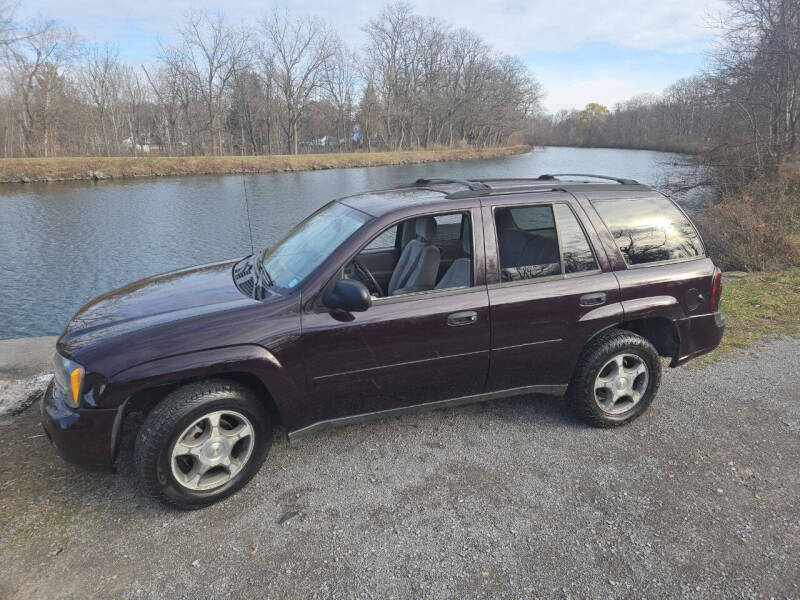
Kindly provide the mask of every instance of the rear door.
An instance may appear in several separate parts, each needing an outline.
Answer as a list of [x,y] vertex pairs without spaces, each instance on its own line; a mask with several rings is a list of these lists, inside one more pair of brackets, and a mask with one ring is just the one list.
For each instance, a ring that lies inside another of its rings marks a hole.
[[500,202],[487,203],[482,209],[487,255],[487,270],[492,332],[490,373],[486,392],[530,386],[541,386],[541,391],[560,391],[569,380],[579,353],[592,335],[619,320],[622,310],[619,300],[619,286],[593,228],[571,195],[559,192],[546,192]]

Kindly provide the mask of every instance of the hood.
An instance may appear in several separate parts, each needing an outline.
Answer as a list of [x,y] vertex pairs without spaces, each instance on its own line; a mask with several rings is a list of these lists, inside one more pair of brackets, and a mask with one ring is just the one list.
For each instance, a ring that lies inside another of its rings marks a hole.
[[183,269],[143,279],[111,291],[94,299],[81,308],[69,322],[58,343],[58,348],[70,354],[89,344],[134,330],[139,330],[221,309],[229,305],[238,305],[254,301],[245,296],[235,285],[232,274],[232,268],[236,261],[226,261]]

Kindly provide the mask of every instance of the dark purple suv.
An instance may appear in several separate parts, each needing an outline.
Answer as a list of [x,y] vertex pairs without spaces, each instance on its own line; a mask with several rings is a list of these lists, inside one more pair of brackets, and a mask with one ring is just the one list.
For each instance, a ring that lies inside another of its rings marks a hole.
[[273,426],[280,423],[292,441],[327,428],[417,409],[443,407],[513,395],[540,393],[565,396],[569,405],[591,425],[605,427],[629,422],[644,412],[658,391],[662,356],[674,367],[718,346],[725,326],[719,311],[721,273],[706,255],[699,235],[687,216],[667,197],[631,180],[582,175],[544,175],[535,179],[419,180],[413,185],[357,195],[330,202],[294,228],[274,247],[241,259],[185,269],[142,280],[98,297],[78,311],[56,344],[55,378],[41,402],[45,431],[65,459],[91,468],[113,468],[124,421],[133,411],[147,414],[137,434],[134,459],[144,486],[159,500],[180,508],[199,508],[234,493],[251,479],[269,452]]

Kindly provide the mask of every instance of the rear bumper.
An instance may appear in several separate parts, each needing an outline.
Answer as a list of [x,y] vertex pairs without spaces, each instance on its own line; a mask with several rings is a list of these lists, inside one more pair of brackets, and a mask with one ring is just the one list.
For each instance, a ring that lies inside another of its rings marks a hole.
[[699,315],[676,321],[680,342],[679,351],[670,364],[671,367],[679,366],[694,358],[712,351],[720,344],[725,328],[725,319],[721,312],[717,312],[704,315]]
[[49,439],[60,456],[67,461],[88,469],[107,471],[113,470],[113,441],[117,425],[118,409],[106,409],[92,408],[72,409],[65,404],[51,382],[43,395],[41,403],[42,424]]

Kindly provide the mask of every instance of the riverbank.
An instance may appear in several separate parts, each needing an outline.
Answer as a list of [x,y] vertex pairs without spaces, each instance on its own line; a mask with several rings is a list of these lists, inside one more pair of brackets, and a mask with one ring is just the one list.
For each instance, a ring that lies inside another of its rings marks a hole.
[[548,141],[544,143],[537,142],[532,144],[534,148],[543,147],[569,147],[589,149],[633,150],[638,150],[690,155],[697,155],[708,150],[707,146],[695,141],[683,141],[671,143],[657,144],[597,145],[577,145],[573,142],[565,143]]
[[124,178],[247,173],[252,174],[395,165],[417,164],[437,162],[477,160],[502,157],[528,152],[531,148],[526,145],[516,145],[507,147],[395,152],[364,152],[288,155],[243,156],[147,157],[86,157],[20,158],[0,159],[0,183],[23,183],[80,180],[99,180]]

